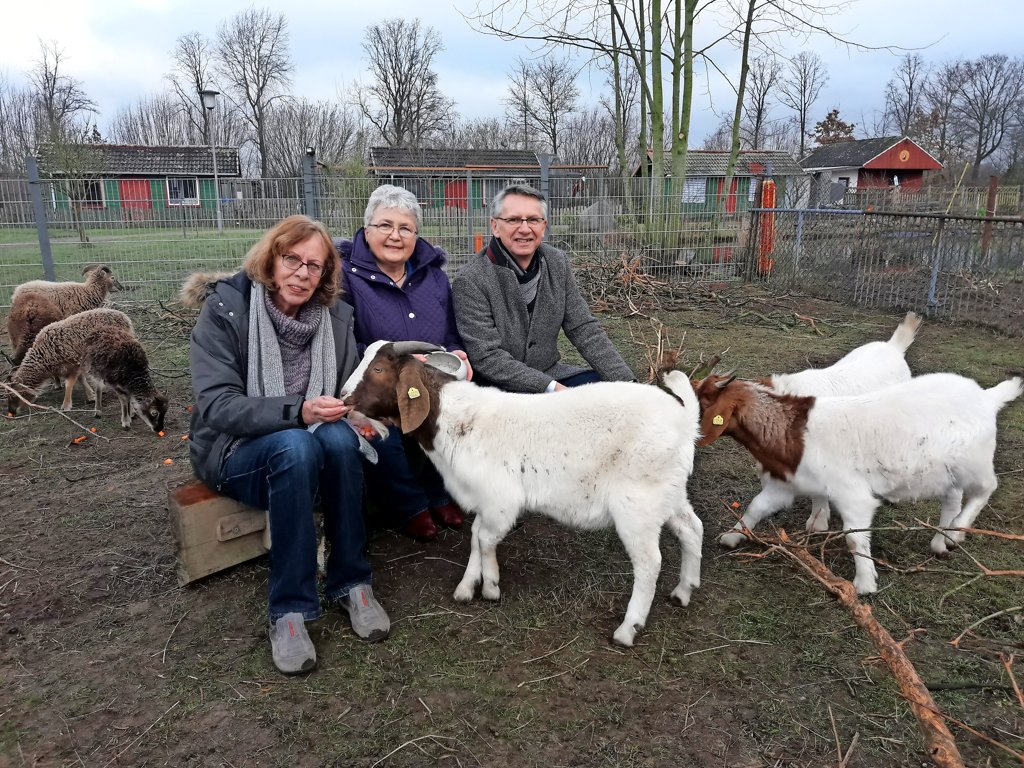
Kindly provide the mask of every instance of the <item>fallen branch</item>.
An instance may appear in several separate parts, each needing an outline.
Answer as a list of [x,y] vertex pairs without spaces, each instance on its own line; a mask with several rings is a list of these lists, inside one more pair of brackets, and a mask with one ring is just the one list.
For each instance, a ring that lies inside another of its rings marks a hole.
[[871,607],[860,601],[851,582],[836,576],[823,563],[812,556],[806,548],[788,546],[791,542],[784,530],[779,529],[780,544],[767,542],[750,533],[759,543],[785,556],[796,563],[834,596],[868,635],[879,654],[889,668],[903,696],[911,706],[923,734],[929,757],[939,768],[964,768],[964,764],[952,735],[928,690],[902,648],[873,615]]
[[[47,412],[51,412],[61,416],[83,430],[87,436],[109,441],[107,437],[100,435],[73,419],[64,411],[47,406],[34,403],[29,401],[7,383],[0,382],[0,387],[17,397],[21,402],[31,409]],[[21,418],[8,415],[8,419]]]

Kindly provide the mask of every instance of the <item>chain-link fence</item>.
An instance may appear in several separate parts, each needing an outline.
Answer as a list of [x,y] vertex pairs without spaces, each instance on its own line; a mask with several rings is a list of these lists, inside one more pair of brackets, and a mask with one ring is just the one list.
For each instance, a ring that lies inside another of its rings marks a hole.
[[[489,200],[510,181],[523,181],[547,190],[549,242],[573,254],[584,280],[620,279],[629,271],[681,288],[710,281],[762,280],[771,288],[861,304],[913,309],[932,315],[985,322],[1015,333],[1024,333],[1024,224],[1021,219],[839,210],[751,209],[756,189],[745,183],[731,196],[718,195],[713,180],[697,191],[692,183],[563,172],[555,168],[544,178],[536,167],[487,176],[479,170],[399,180],[388,177],[360,178],[317,172],[301,178],[221,181],[216,191],[211,180],[199,180],[192,200],[177,203],[153,183],[112,190],[106,182],[88,199],[73,205],[68,181],[37,181],[0,178],[0,306],[8,306],[14,286],[31,279],[78,280],[85,264],[108,263],[126,288],[117,301],[154,303],[172,298],[186,275],[197,270],[235,270],[260,234],[286,215],[306,211],[319,218],[338,236],[349,237],[361,226],[366,200],[376,185],[397,181],[416,192],[423,208],[422,235],[448,252],[451,275],[490,239]],[[35,209],[44,211],[38,227]]]
[[747,275],[780,290],[794,290],[825,298],[868,306],[913,310],[931,316],[984,323],[1016,335],[1024,333],[1024,220],[906,213],[869,213],[858,211],[780,210],[754,212]]

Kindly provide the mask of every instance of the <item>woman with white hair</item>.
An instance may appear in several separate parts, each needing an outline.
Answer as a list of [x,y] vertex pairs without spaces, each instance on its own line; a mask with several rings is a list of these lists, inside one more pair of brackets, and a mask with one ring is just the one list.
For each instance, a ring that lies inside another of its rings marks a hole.
[[[383,184],[371,193],[364,215],[364,226],[357,231],[352,240],[334,240],[342,259],[343,299],[352,305],[355,315],[355,337],[361,352],[374,341],[423,341],[440,345],[469,363],[454,320],[449,279],[443,268],[447,260],[445,252],[419,236],[422,221],[421,206],[413,193],[401,187]],[[367,486],[374,498],[391,509],[406,534],[424,542],[436,539],[439,525],[456,528],[464,522],[463,513],[446,492],[439,474],[414,444],[408,447],[415,473],[409,463],[399,430],[392,430],[392,436],[377,448],[380,460],[375,470],[367,471]]]

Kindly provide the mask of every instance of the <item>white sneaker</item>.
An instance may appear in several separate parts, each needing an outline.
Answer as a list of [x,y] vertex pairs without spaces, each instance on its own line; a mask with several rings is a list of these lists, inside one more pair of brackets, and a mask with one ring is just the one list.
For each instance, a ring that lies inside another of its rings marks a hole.
[[273,660],[277,668],[284,674],[296,674],[310,671],[316,667],[316,651],[304,625],[304,619],[301,613],[293,612],[284,615],[276,621],[270,630]]

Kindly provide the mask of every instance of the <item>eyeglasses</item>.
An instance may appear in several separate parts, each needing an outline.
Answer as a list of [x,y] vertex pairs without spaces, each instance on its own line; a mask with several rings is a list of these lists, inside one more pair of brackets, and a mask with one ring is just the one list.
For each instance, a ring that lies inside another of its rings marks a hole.
[[323,265],[316,262],[304,261],[294,254],[283,254],[281,258],[284,265],[288,270],[293,272],[298,270],[303,266],[305,266],[310,277],[317,278],[323,273]]
[[546,220],[544,218],[535,216],[533,217],[494,217],[495,219],[517,228],[525,223],[531,228],[536,228],[544,224]]
[[396,231],[401,239],[408,239],[416,236],[418,232],[406,226],[400,226],[396,228],[394,225],[388,222],[374,224],[369,224],[368,226],[375,228],[380,234],[386,238]]

